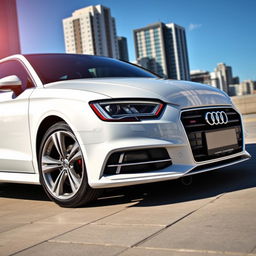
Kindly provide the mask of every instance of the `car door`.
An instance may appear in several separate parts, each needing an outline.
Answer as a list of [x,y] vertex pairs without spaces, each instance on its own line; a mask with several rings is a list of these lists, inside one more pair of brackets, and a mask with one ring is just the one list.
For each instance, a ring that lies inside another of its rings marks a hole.
[[26,68],[20,60],[9,60],[4,62],[0,63],[0,78],[12,75],[17,75],[22,82],[22,92],[18,95],[11,91],[6,91],[0,90],[0,171],[11,172],[20,172],[29,173],[34,172],[32,161],[32,154],[30,138],[29,121],[28,117],[29,97],[34,89],[33,81]]

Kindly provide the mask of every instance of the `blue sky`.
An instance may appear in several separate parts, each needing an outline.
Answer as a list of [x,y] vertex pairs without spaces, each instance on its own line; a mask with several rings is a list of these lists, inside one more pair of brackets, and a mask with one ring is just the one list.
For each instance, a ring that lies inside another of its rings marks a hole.
[[141,0],[100,0],[96,1],[92,0],[17,0],[22,52],[27,53],[52,52],[65,52],[62,25],[62,19],[70,16],[74,10],[87,6],[101,4],[110,8],[112,15],[116,19],[117,31],[118,35],[127,37],[129,51],[130,61],[135,59],[133,36],[133,29],[139,28],[160,21],[167,23],[174,22],[186,28],[189,57],[190,67],[191,70],[198,69],[213,71],[217,63],[224,62],[228,65],[232,66],[234,76],[240,76],[241,80],[248,79],[256,80],[256,0]]

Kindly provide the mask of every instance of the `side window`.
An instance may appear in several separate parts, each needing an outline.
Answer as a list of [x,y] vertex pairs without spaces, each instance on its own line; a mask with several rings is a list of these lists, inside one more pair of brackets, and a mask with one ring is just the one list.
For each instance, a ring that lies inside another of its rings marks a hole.
[[30,76],[23,65],[18,61],[14,60],[10,60],[2,63],[0,63],[0,78],[7,77],[5,76],[15,75],[19,77],[22,82],[22,89],[23,91],[28,88],[35,87],[32,80]]

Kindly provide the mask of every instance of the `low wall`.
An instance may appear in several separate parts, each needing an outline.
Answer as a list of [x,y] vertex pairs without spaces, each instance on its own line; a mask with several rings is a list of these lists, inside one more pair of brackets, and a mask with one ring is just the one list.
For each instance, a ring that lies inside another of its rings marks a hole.
[[252,95],[238,96],[232,97],[232,100],[233,102],[242,114],[249,114],[256,113],[256,94]]

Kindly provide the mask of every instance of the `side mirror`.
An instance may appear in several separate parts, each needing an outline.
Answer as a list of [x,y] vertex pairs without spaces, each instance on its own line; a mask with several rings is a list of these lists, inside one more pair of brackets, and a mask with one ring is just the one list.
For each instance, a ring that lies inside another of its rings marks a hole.
[[10,90],[14,92],[15,92],[16,95],[20,93],[22,88],[22,83],[20,79],[15,75],[11,75],[0,79],[0,90]]

